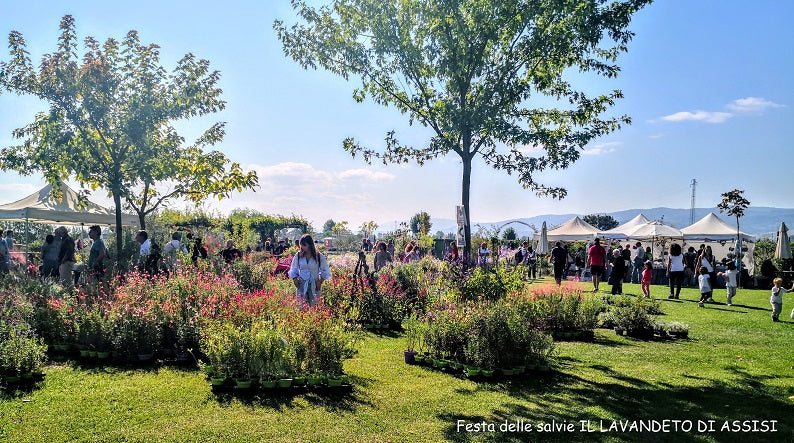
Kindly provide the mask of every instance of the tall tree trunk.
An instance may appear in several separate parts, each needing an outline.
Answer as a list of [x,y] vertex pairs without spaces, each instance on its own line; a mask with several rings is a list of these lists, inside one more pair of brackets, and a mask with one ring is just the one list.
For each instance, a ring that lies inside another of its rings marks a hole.
[[144,213],[145,214],[143,210],[142,210],[137,213],[139,219],[140,227],[141,230],[145,230],[146,228],[145,217]]
[[114,189],[113,193],[113,197],[115,206],[116,224],[116,261],[120,260],[122,253],[122,217],[121,202],[121,198],[118,191]]
[[463,164],[462,187],[461,204],[464,209],[464,218],[465,222],[464,231],[464,247],[463,254],[468,260],[471,256],[471,237],[470,214],[469,204],[470,198],[471,170],[471,156],[467,156],[461,159]]

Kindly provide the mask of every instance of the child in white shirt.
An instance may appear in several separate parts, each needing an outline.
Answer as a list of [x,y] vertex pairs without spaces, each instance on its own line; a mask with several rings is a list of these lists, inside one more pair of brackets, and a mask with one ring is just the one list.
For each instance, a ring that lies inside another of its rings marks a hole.
[[734,262],[729,262],[727,265],[727,271],[717,274],[724,277],[726,286],[727,296],[727,305],[730,306],[732,305],[732,299],[736,294],[738,283],[737,285],[738,277],[738,271]]
[[699,288],[701,293],[701,297],[699,303],[698,301],[698,306],[702,308],[704,305],[705,301],[711,298],[712,292],[712,288],[710,280],[710,276],[708,270],[704,265],[700,269],[700,274],[698,278]]
[[790,292],[794,292],[794,283],[791,289],[786,289],[782,287],[782,278],[776,278],[773,280],[774,286],[771,291],[771,295],[770,302],[772,306],[772,321],[777,322],[779,321],[779,315],[782,309],[782,297],[784,293]]

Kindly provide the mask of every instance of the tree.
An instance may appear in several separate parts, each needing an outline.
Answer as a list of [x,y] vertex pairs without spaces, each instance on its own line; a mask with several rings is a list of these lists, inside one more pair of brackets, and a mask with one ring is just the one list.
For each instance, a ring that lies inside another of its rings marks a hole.
[[[618,90],[592,97],[576,89],[565,78],[570,71],[588,71],[608,77],[616,77],[620,68],[615,64],[619,54],[625,51],[633,33],[627,30],[632,15],[651,0],[551,2],[536,0],[445,0],[433,1],[333,0],[330,6],[313,7],[302,1],[292,1],[299,22],[289,27],[279,20],[273,24],[286,54],[306,69],[321,67],[346,79],[359,76],[363,84],[353,92],[353,98],[360,102],[368,96],[377,104],[393,106],[434,133],[427,146],[419,148],[400,144],[393,130],[387,134],[384,152],[363,147],[350,137],[342,145],[353,156],[360,154],[368,164],[374,159],[387,163],[425,162],[454,152],[462,162],[461,200],[465,217],[465,254],[471,253],[470,188],[473,161],[478,157],[492,168],[517,175],[519,183],[538,194],[562,199],[568,191],[561,187],[550,187],[536,181],[534,174],[551,169],[564,169],[579,158],[581,149],[591,140],[619,129],[621,125],[630,123],[629,116],[601,119],[601,115],[623,94]],[[530,107],[536,95],[560,101],[560,108]]]
[[341,221],[343,222],[336,223],[331,230],[332,234],[336,236],[344,235],[348,235],[351,234],[351,233],[348,227],[348,222],[346,221]]
[[378,227],[377,223],[373,221],[369,221],[361,224],[359,231],[361,235],[365,237],[369,237],[374,234]]
[[432,225],[429,214],[425,210],[413,215],[409,222],[410,230],[415,234],[420,234],[426,236],[431,229]]
[[[169,199],[181,197],[197,203],[208,196],[227,197],[231,191],[254,187],[258,183],[255,172],[244,173],[238,164],[232,163],[220,152],[203,153],[203,148],[220,142],[224,134],[222,122],[213,125],[189,147],[170,124],[174,121],[216,112],[226,107],[217,84],[219,72],[209,70],[209,62],[187,53],[170,74],[159,63],[159,47],[153,44],[141,46],[137,32],[131,30],[121,42],[111,38],[101,45],[92,36],[84,39],[86,51],[79,60],[77,39],[73,17],[67,15],[61,20],[57,51],[44,55],[38,69],[32,64],[22,35],[14,30],[9,36],[10,61],[0,63],[0,87],[21,94],[32,95],[48,103],[50,111],[37,114],[32,124],[14,131],[14,137],[24,139],[23,144],[2,149],[3,170],[13,169],[25,175],[40,171],[51,185],[69,176],[92,189],[103,188],[113,198],[116,214],[117,252],[121,253],[121,214],[123,201],[138,213],[141,225],[145,227],[145,218]],[[171,190],[159,190],[167,181],[171,182]]]
[[328,219],[323,225],[323,235],[327,236],[331,234],[332,230],[336,223],[331,219]]
[[618,226],[619,222],[611,216],[606,214],[590,214],[583,217],[582,220],[598,228],[599,230],[604,231],[612,229]]
[[[744,214],[745,210],[749,207],[750,203],[743,195],[744,191],[742,190],[734,189],[721,195],[722,199],[720,203],[717,206],[720,212],[724,212],[730,215],[735,216],[737,225],[737,261],[739,272],[741,275],[741,267],[742,263],[741,258],[742,254],[740,248],[738,248],[741,242],[740,223],[740,219]],[[739,283],[737,280],[737,286]]]
[[507,241],[516,240],[517,236],[517,234],[514,228],[510,227],[509,227],[503,232],[502,237],[502,239]]

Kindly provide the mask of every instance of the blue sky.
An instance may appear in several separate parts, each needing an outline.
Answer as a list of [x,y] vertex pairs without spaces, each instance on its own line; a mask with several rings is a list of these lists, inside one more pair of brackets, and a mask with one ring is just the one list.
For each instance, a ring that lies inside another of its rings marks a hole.
[[[716,206],[722,192],[741,188],[754,206],[793,207],[789,167],[794,153],[794,28],[790,24],[794,1],[668,0],[654,2],[636,15],[630,27],[637,34],[619,61],[623,73],[616,79],[574,77],[574,84],[590,92],[622,89],[625,96],[610,113],[631,115],[634,124],[590,144],[581,159],[568,169],[538,176],[544,184],[568,187],[568,197],[561,201],[538,197],[522,188],[515,179],[478,163],[473,171],[471,208],[473,221],[486,222],[554,213],[589,213],[662,206],[686,209],[690,202],[690,180],[698,179],[697,207]],[[189,140],[215,121],[227,121],[227,137],[219,148],[235,161],[259,173],[261,188],[206,207],[226,213],[236,207],[254,208],[267,213],[304,215],[318,228],[327,218],[349,221],[352,228],[373,219],[387,229],[422,209],[439,218],[454,218],[454,206],[460,202],[460,163],[452,156],[419,166],[369,166],[340,149],[343,138],[353,136],[368,146],[382,147],[386,132],[395,129],[400,140],[420,146],[428,140],[428,130],[410,125],[398,111],[370,103],[358,104],[351,97],[357,81],[347,82],[323,71],[306,71],[284,56],[271,26],[275,19],[294,20],[288,1],[98,2],[14,1],[0,0],[0,33],[5,41],[11,29],[23,33],[34,61],[55,49],[60,17],[68,13],[75,17],[79,37],[122,38],[130,28],[138,31],[142,41],[160,44],[163,65],[170,70],[187,51],[209,60],[220,72],[227,109],[215,115],[180,123],[178,127]],[[0,96],[0,146],[12,144],[11,131],[28,123],[43,104],[29,98],[6,93]],[[0,176],[0,203],[11,202],[32,192],[44,183],[41,177],[2,172]],[[4,44],[0,59],[8,59]],[[95,200],[109,202],[101,194]]]

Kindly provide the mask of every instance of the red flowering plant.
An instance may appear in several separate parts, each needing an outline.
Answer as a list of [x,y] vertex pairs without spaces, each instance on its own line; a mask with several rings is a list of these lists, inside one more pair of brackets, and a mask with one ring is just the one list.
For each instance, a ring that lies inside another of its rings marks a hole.
[[159,350],[161,345],[161,305],[155,294],[164,281],[160,278],[151,279],[145,276],[133,273],[128,275],[126,283],[115,291],[115,297],[108,312],[109,328],[114,349],[124,355],[133,356],[141,354],[152,354]]

